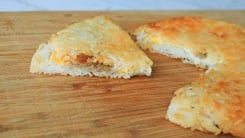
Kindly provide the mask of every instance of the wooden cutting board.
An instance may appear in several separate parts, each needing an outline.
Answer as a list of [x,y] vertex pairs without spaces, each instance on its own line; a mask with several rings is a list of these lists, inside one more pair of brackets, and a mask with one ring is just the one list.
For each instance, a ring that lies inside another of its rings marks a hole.
[[[132,32],[138,25],[160,19],[176,16],[201,16],[229,21],[237,23],[241,25],[245,25],[245,11],[150,11],[137,12],[133,11],[123,12],[118,11],[116,12],[38,12],[16,13],[0,13],[0,120],[0,138],[15,137],[80,137],[110,137],[114,138],[157,137],[215,137],[214,135],[182,128],[165,120],[165,115],[168,105],[175,90],[189,83],[199,76],[203,71],[191,65],[184,64],[179,60],[173,59],[157,54],[147,53],[154,62],[152,77],[137,76],[127,80],[119,79],[62,76],[56,75],[52,76],[35,74],[29,74],[29,67],[32,56],[39,44],[48,40],[51,35],[61,29],[67,24],[78,22],[95,15],[107,15],[123,26],[127,30]],[[220,135],[223,138],[232,136],[230,135]]]

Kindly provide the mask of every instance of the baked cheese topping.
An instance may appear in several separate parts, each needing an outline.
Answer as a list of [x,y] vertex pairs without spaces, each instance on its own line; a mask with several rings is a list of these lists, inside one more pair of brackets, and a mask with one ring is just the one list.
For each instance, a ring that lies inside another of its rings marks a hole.
[[[59,53],[63,53],[57,57],[53,52],[51,56],[51,60],[62,64],[66,63],[66,58],[73,60],[77,57],[77,53],[81,52],[81,54],[90,56],[94,55],[94,59],[101,63],[115,67],[118,71],[123,72],[127,72],[130,70],[136,70],[140,68],[145,68],[152,64],[152,61],[148,58],[146,56],[135,44],[130,37],[127,32],[123,31],[120,27],[116,25],[109,19],[102,16],[93,19],[85,20],[84,22],[73,24],[69,26],[65,29],[53,35],[49,42],[53,49]],[[73,54],[75,55],[67,55],[67,53]],[[138,60],[137,64],[135,64],[135,60]],[[141,60],[145,62],[141,62]]]
[[146,24],[139,27],[135,32],[137,42],[141,48],[160,53],[176,58],[182,58],[184,62],[190,63],[200,67],[207,68],[208,71],[190,85],[181,88],[175,92],[175,96],[171,102],[167,112],[167,119],[184,127],[212,132],[216,134],[222,133],[230,133],[236,136],[245,137],[245,55],[245,29],[242,27],[231,23],[198,17],[177,17]]
[[[34,56],[31,66],[31,72],[48,72],[57,73],[62,72],[62,74],[72,74],[73,76],[89,74],[90,75],[104,76],[129,78],[130,76],[137,75],[145,75],[149,76],[151,74],[151,70],[152,62],[145,54],[135,43],[131,38],[129,34],[116,24],[108,18],[103,16],[98,16],[93,18],[85,20],[83,22],[72,24],[68,26],[64,29],[52,35],[50,39],[47,44],[42,44]],[[46,63],[37,61],[38,58],[47,58],[47,55],[49,60],[42,60]],[[43,52],[43,51],[47,51],[48,55]],[[48,69],[44,67],[50,67]]]

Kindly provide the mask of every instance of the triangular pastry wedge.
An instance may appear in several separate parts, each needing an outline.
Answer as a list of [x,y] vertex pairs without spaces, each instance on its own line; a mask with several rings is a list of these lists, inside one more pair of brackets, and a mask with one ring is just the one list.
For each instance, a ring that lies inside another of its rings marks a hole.
[[177,90],[168,108],[166,118],[170,121],[187,128],[210,132],[217,134],[222,133],[230,133],[235,136],[241,137],[245,137],[245,29],[242,27],[231,23],[199,17],[176,17],[147,24],[140,26],[135,32],[138,45],[144,49],[149,49],[150,51],[160,53],[175,58],[181,58],[184,62],[193,64],[203,68],[208,68],[204,75],[203,73],[197,80],[186,86]]
[[42,43],[32,58],[30,69],[30,73],[58,74],[68,75],[75,76],[103,76],[113,78],[129,78],[135,75],[145,75],[150,76],[152,71],[151,67],[153,63],[152,62],[141,49],[138,48],[135,43],[131,38],[129,34],[116,24],[108,18],[103,16],[99,16],[89,19],[82,21],[84,22],[77,23],[70,25],[66,28],[52,35],[51,39],[46,43]]

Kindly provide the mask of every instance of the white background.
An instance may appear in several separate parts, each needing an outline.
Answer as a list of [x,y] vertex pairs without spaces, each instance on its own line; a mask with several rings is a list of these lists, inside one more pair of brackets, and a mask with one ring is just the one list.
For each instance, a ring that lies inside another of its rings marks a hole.
[[77,10],[184,10],[240,10],[245,10],[245,0],[0,0],[0,11],[48,11]]

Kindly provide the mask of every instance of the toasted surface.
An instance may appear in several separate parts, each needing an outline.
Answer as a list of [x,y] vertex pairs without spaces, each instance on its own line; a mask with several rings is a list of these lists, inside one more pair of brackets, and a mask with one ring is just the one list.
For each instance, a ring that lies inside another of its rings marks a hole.
[[166,118],[175,123],[188,128],[211,132],[217,134],[222,133],[230,133],[236,136],[245,137],[245,54],[245,29],[242,27],[231,23],[198,17],[177,17],[143,25],[138,28],[135,32],[137,42],[141,48],[156,52],[176,58],[181,58],[185,62],[201,67],[209,69],[195,81],[191,84],[180,89],[175,92],[175,96],[170,103],[167,113]]
[[149,76],[151,72],[152,61],[139,49],[126,31],[125,31],[108,18],[103,16],[98,16],[93,18],[86,20],[82,22],[73,24],[62,30],[52,35],[51,39],[46,43],[41,44],[32,59],[30,70],[30,72],[35,73],[57,74],[57,73],[66,75],[79,76],[87,75],[104,76],[114,78],[129,78],[134,75],[145,75]]

